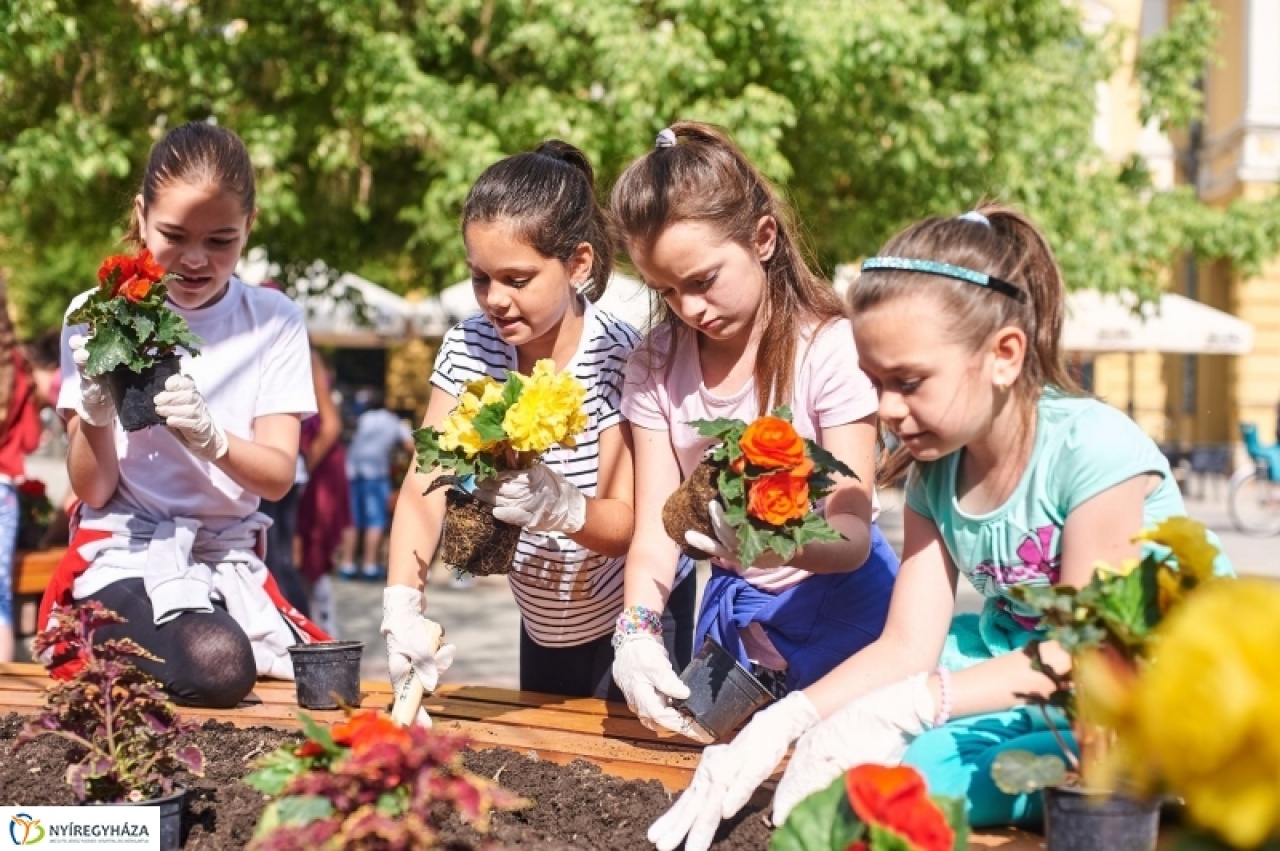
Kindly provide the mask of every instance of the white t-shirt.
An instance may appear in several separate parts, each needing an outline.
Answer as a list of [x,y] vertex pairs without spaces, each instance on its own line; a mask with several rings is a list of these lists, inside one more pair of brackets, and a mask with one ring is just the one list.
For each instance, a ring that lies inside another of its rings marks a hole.
[[[670,326],[664,325],[654,330],[629,362],[622,410],[627,419],[638,427],[668,432],[683,478],[688,477],[715,440],[700,434],[690,423],[695,420],[736,419],[749,423],[760,416],[754,378],[729,397],[716,396],[705,387],[693,331],[683,328],[675,335],[674,347]],[[841,318],[824,326],[817,334],[803,333],[796,349],[791,405],[792,423],[800,435],[822,444],[822,429],[850,424],[877,412],[878,398],[868,377],[861,371],[849,321]],[[768,591],[782,591],[810,575],[798,568],[782,567],[769,570],[750,568],[742,574],[754,585]]]
[[[609,557],[586,549],[561,533],[535,533],[525,530],[521,535],[509,581],[526,629],[538,644],[548,647],[566,647],[582,644],[611,633],[623,603],[624,557]],[[565,371],[580,379],[588,393],[584,404],[589,424],[576,439],[576,448],[552,447],[542,460],[590,497],[597,491],[600,434],[621,422],[622,385],[626,359],[640,338],[633,327],[587,302],[582,335],[577,350]],[[509,371],[517,369],[516,348],[505,342],[482,314],[463,321],[447,333],[437,357],[431,383],[457,398],[465,382],[487,375],[504,382]]]
[[[316,412],[307,334],[301,310],[283,294],[272,289],[249,287],[233,276],[227,294],[212,306],[191,311],[171,305],[203,342],[198,356],[182,355],[181,372],[193,378],[215,421],[229,434],[252,440],[254,419],[261,416],[286,413],[306,416]],[[115,441],[120,470],[119,487],[101,513],[140,515],[153,521],[177,517],[195,518],[214,531],[229,526],[255,512],[260,498],[244,489],[214,465],[191,454],[162,424],[128,434],[115,420]],[[71,334],[86,333],[85,326],[64,326],[62,337],[62,386],[56,407],[64,418],[74,411],[79,401],[80,386],[68,343]],[[73,312],[90,293],[75,298],[67,312]],[[86,519],[96,512],[86,511]]]
[[355,430],[346,451],[347,473],[350,478],[375,479],[388,479],[391,474],[390,458],[396,447],[412,441],[412,431],[396,414],[382,408],[362,412],[358,418]]

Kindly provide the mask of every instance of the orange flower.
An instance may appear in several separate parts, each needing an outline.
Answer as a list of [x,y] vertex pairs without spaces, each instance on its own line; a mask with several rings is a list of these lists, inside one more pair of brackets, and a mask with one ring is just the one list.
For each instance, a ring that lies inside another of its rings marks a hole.
[[773,416],[762,416],[750,424],[745,430],[740,441],[740,445],[748,461],[758,467],[773,470],[794,468],[805,459],[805,443],[789,421]]
[[852,808],[857,816],[868,824],[875,824],[900,836],[916,851],[951,851],[954,844],[954,834],[941,809],[930,799],[923,779],[916,770],[908,766],[890,767],[865,763],[852,769],[845,776],[846,791]]
[[408,729],[400,726],[387,717],[374,710],[364,710],[350,716],[346,721],[335,724],[332,729],[332,736],[336,744],[350,747],[354,753],[360,753],[380,742],[389,742],[400,748],[407,748],[411,743],[411,737]]
[[98,272],[99,283],[105,285],[110,281],[114,272],[118,272],[118,276],[115,281],[126,280],[136,275],[136,263],[135,258],[125,255],[113,255],[106,258],[101,265]]
[[155,260],[149,249],[143,248],[136,258],[135,274],[139,277],[154,283],[158,283],[163,279],[165,271]]
[[138,303],[147,297],[151,290],[152,281],[140,276],[136,276],[127,279],[117,286],[113,296],[122,296],[132,303]]
[[806,478],[793,476],[788,472],[780,472],[763,476],[751,482],[747,510],[750,515],[770,525],[782,525],[790,520],[803,518],[809,512],[809,488]]
[[295,756],[303,758],[322,755],[325,751],[324,746],[313,740],[309,739],[293,751]]

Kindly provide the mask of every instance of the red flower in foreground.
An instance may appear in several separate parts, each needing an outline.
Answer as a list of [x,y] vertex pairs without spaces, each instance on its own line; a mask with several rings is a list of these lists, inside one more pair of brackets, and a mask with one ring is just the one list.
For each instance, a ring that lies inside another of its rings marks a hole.
[[163,279],[165,271],[154,258],[149,249],[143,248],[136,258],[135,273],[137,277],[153,283],[158,283]]
[[136,258],[126,255],[113,255],[106,258],[101,265],[98,272],[98,279],[100,284],[107,284],[112,281],[125,280],[132,277],[136,274]]
[[749,488],[747,513],[768,524],[780,526],[791,520],[801,519],[809,512],[810,496],[807,478],[796,477],[785,471],[763,476],[751,482]]
[[388,717],[373,710],[365,710],[351,715],[346,721],[335,724],[332,729],[332,735],[335,743],[350,747],[354,753],[361,753],[380,743],[389,743],[400,749],[407,748],[412,740],[408,729],[397,724]]
[[907,841],[915,851],[951,851],[954,843],[954,833],[941,809],[929,796],[923,778],[913,768],[906,766],[891,767],[867,764],[853,768],[846,774],[845,783],[850,804],[856,815],[869,825],[873,824],[897,834]]
[[138,277],[133,277],[126,280],[118,286],[112,296],[122,296],[132,303],[138,303],[147,297],[151,290],[152,282],[144,278]]

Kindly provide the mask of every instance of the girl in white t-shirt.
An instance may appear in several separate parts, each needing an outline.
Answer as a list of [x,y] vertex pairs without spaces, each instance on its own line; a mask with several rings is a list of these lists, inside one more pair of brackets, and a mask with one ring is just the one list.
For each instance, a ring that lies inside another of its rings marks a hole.
[[[268,520],[256,511],[261,497],[279,499],[293,484],[301,417],[316,411],[305,326],[299,309],[278,291],[248,287],[232,275],[256,215],[253,169],[243,142],[231,131],[205,123],[191,123],[173,129],[151,149],[126,241],[148,249],[168,274],[168,303],[203,341],[199,357],[182,354],[181,374],[170,377],[154,402],[166,425],[126,433],[102,378],[86,376],[85,325],[63,329],[62,386],[57,406],[67,425],[69,483],[82,502],[73,541],[42,604],[42,622],[54,604],[93,599],[124,616],[128,622],[98,631],[99,640],[127,635],[164,661],[138,663],[159,679],[176,700],[193,705],[231,707],[248,694],[259,674],[293,678],[288,645],[325,635],[285,604],[259,555]],[[72,302],[69,314],[88,296],[87,292]]]
[[[613,252],[606,215],[594,196],[592,170],[583,153],[566,143],[550,140],[535,150],[506,158],[487,169],[472,188],[464,208],[462,228],[473,286],[482,313],[463,322],[447,333],[436,360],[424,425],[438,427],[456,404],[466,382],[488,375],[500,381],[513,369],[528,373],[538,360],[551,358],[558,370],[570,372],[586,386],[588,425],[573,448],[554,447],[533,470],[505,474],[479,487],[477,496],[495,505],[495,517],[524,527],[509,578],[521,615],[520,688],[566,695],[619,699],[609,675],[614,656],[610,641],[623,598],[623,564],[633,527],[630,435],[620,411],[624,365],[639,336],[633,328],[593,306],[611,275]],[[391,679],[397,683],[413,668],[429,689],[452,658],[452,648],[434,654],[422,621],[426,575],[439,542],[446,497],[443,488],[425,494],[435,476],[412,473],[404,481],[392,526],[382,631],[387,640]],[[689,582],[679,612],[692,628],[693,584]]]
[[661,626],[655,615],[664,607],[682,556],[660,520],[664,503],[713,442],[688,425],[694,419],[729,418],[750,421],[785,403],[800,434],[816,441],[851,468],[858,478],[840,478],[821,510],[844,540],[806,545],[787,563],[770,551],[753,565],[737,565],[731,529],[718,541],[692,531],[686,542],[716,556],[697,624],[695,647],[707,636],[787,689],[804,688],[881,634],[898,560],[874,523],[874,466],[877,398],[871,383],[857,367],[858,355],[838,296],[805,264],[785,203],[726,135],[706,125],[682,121],[658,134],[656,148],[629,166],[612,191],[612,209],[628,253],[647,284],[666,302],[666,320],[648,336],[629,363],[623,410],[633,426],[636,462],[636,533],[628,554],[626,607],[617,624],[614,675],[630,706],[647,726],[703,737],[670,702],[690,695],[663,651]]

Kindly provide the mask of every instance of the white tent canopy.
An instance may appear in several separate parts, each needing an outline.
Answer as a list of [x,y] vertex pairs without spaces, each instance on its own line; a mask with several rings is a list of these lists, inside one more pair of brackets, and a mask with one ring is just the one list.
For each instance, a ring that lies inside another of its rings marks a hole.
[[[298,280],[295,301],[304,311],[309,337],[314,344],[350,347],[379,347],[413,338],[419,333],[417,323],[420,313],[412,302],[374,283],[352,273],[346,273],[327,286],[323,283],[324,263],[314,265],[314,285],[310,279]],[[273,273],[271,265],[260,252],[252,253],[238,265],[237,274],[248,284],[259,285]],[[366,322],[362,322],[353,301],[363,304]]]
[[[480,311],[470,280],[465,280],[447,288],[437,297],[418,302],[415,307],[418,312],[418,326],[424,335],[441,336],[451,325]],[[640,281],[625,275],[615,273],[611,278],[597,306],[632,325],[643,333],[648,328],[653,301],[652,291]]]
[[1181,295],[1164,293],[1157,302],[1144,305],[1140,313],[1133,310],[1134,300],[1093,290],[1081,290],[1068,294],[1068,314],[1064,325],[1063,346],[1065,351],[1088,352],[1127,352],[1150,351],[1195,354],[1245,354],[1252,350],[1254,333],[1251,324],[1232,315]]

